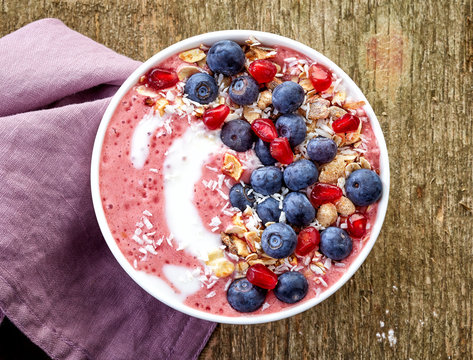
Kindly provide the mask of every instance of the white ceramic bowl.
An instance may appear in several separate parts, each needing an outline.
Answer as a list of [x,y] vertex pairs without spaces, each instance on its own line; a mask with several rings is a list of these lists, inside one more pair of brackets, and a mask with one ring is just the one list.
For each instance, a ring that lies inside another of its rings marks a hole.
[[[378,121],[370,105],[361,91],[351,78],[329,59],[313,49],[294,40],[270,33],[245,30],[228,30],[208,33],[192,37],[179,42],[161,51],[142,64],[123,84],[112,99],[104,115],[98,130],[93,151],[91,167],[91,186],[93,202],[98,222],[104,237],[111,251],[119,263],[130,277],[152,296],[171,307],[182,312],[195,317],[215,322],[237,324],[251,324],[269,322],[289,317],[302,312],[316,305],[330,296],[349,280],[366,258],[371,250],[379,234],[384,220],[388,202],[390,182],[388,154],[383,134]],[[201,44],[211,45],[217,41],[227,39],[242,43],[248,39],[251,34],[266,46],[279,45],[294,49],[328,67],[341,78],[348,92],[352,94],[354,99],[366,101],[364,108],[370,120],[380,148],[380,175],[383,185],[383,195],[379,202],[377,217],[371,232],[371,236],[360,253],[340,279],[318,297],[293,306],[276,313],[249,316],[244,314],[237,317],[231,317],[207,313],[176,302],[159,289],[154,282],[139,276],[139,272],[132,267],[120,250],[113,237],[106,220],[102,205],[99,186],[99,168],[101,152],[106,129],[113,114],[121,99],[131,87],[137,83],[141,75],[147,72],[150,68],[176,53],[199,46]]]

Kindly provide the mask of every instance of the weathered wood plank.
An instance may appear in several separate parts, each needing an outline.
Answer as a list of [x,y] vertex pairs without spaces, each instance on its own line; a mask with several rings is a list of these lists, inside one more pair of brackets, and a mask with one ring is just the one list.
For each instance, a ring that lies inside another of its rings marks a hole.
[[[189,36],[208,31],[235,28],[247,28],[275,32],[301,41],[322,52],[340,65],[360,86],[375,109],[385,133],[391,161],[391,199],[385,225],[377,244],[361,269],[340,291],[316,308],[287,320],[256,326],[219,326],[202,354],[201,359],[287,359],[291,358],[324,359],[462,359],[473,358],[472,320],[473,288],[473,213],[473,140],[473,107],[471,101],[473,94],[473,8],[471,0],[449,1],[376,1],[335,0],[331,1],[210,1],[121,1],[117,0],[41,1],[2,0],[0,10],[0,35],[4,35],[34,20],[46,17],[58,17],[72,28],[130,57],[144,60],[164,47]],[[398,343],[387,338],[391,328]]]

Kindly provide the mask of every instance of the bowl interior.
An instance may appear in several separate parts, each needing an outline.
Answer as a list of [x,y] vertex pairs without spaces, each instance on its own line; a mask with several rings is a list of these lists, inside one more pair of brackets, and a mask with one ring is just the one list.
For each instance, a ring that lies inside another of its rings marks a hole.
[[[98,130],[93,151],[91,167],[91,188],[94,207],[100,228],[111,251],[121,266],[134,281],[155,298],[175,309],[192,316],[215,322],[237,324],[252,324],[273,321],[292,316],[308,309],[326,299],[341,287],[353,275],[369,254],[378,236],[382,226],[387,208],[389,193],[389,164],[387,150],[383,134],[378,121],[370,105],[357,85],[333,62],[313,49],[296,41],[275,34],[246,30],[229,30],[202,34],[179,42],[161,51],[140,66],[123,84],[112,99],[104,115]],[[383,195],[379,202],[377,216],[369,239],[359,254],[348,269],[338,281],[317,297],[279,312],[270,314],[232,317],[208,313],[192,308],[174,300],[174,298],[161,291],[159,279],[153,279],[134,269],[121,252],[112,235],[105,217],[102,205],[99,186],[99,169],[101,152],[107,126],[115,110],[121,99],[131,87],[135,85],[141,75],[148,71],[153,66],[159,63],[175,53],[195,47],[201,44],[211,45],[217,41],[227,39],[242,43],[251,35],[255,36],[259,41],[268,46],[279,45],[294,49],[329,68],[341,78],[347,90],[357,99],[363,100],[366,104],[364,108],[370,120],[380,148],[380,176],[383,183]]]

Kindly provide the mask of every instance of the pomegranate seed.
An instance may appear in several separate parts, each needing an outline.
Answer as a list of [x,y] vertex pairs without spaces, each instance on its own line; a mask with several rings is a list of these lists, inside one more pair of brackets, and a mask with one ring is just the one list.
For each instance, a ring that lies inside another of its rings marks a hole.
[[271,156],[282,164],[286,164],[287,165],[292,163],[294,155],[293,154],[289,142],[287,138],[283,137],[284,138],[276,138],[270,142],[270,152]]
[[348,218],[347,225],[347,230],[349,234],[350,235],[357,238],[361,238],[365,233],[366,232],[366,228],[367,220],[365,216],[359,213],[354,213]]
[[220,128],[230,111],[230,108],[226,105],[222,104],[214,108],[205,110],[202,117],[204,123],[208,129],[213,130]]
[[332,82],[330,71],[323,66],[319,64],[314,64],[309,67],[309,78],[316,91],[319,92],[323,91],[327,89],[331,86]]
[[304,256],[314,250],[319,245],[320,241],[320,233],[316,228],[312,227],[308,227],[299,232],[298,236],[297,245],[295,251],[296,254],[300,256]]
[[320,207],[323,204],[333,202],[341,198],[343,194],[342,190],[338,187],[334,185],[323,183],[316,183],[311,192],[310,196],[310,200],[313,206],[316,208]]
[[260,84],[269,82],[273,79],[277,72],[277,68],[276,68],[275,64],[268,60],[256,60],[251,63],[248,68],[248,71],[255,80]]
[[266,142],[270,142],[276,138],[278,137],[277,131],[273,122],[269,119],[264,118],[266,119],[257,119],[252,122],[251,127],[258,137],[262,140]]
[[159,68],[155,68],[150,70],[146,76],[146,79],[149,86],[156,90],[159,90],[171,87],[178,82],[178,77],[176,72]]
[[261,264],[255,264],[250,267],[247,271],[246,277],[249,282],[255,285],[265,289],[273,289],[277,286],[278,279],[277,275],[270,270],[265,266]]
[[350,114],[346,114],[341,117],[333,122],[332,125],[333,130],[337,133],[344,133],[357,131],[358,128],[360,123],[360,119],[356,116]]

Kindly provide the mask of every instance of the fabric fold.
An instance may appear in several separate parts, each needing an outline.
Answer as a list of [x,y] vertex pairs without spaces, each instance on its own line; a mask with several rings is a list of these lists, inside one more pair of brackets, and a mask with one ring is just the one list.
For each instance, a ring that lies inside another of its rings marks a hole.
[[78,33],[67,28],[59,19],[46,19],[34,22],[2,38],[0,44],[0,83],[10,85],[0,91],[0,116],[4,116],[27,111],[38,109],[68,96],[103,84],[114,85],[120,85],[123,81],[140,63],[132,60],[109,49]]
[[92,206],[89,180],[91,154],[97,128],[113,93],[140,63],[127,58],[69,29],[57,19],[46,19],[38,21],[0,39],[0,61],[0,124],[0,176],[2,183],[0,190],[0,307],[8,318],[34,342],[55,359],[195,359],[213,331],[215,324],[187,316],[168,307],[150,296],[129,278],[114,259],[101,235]]

